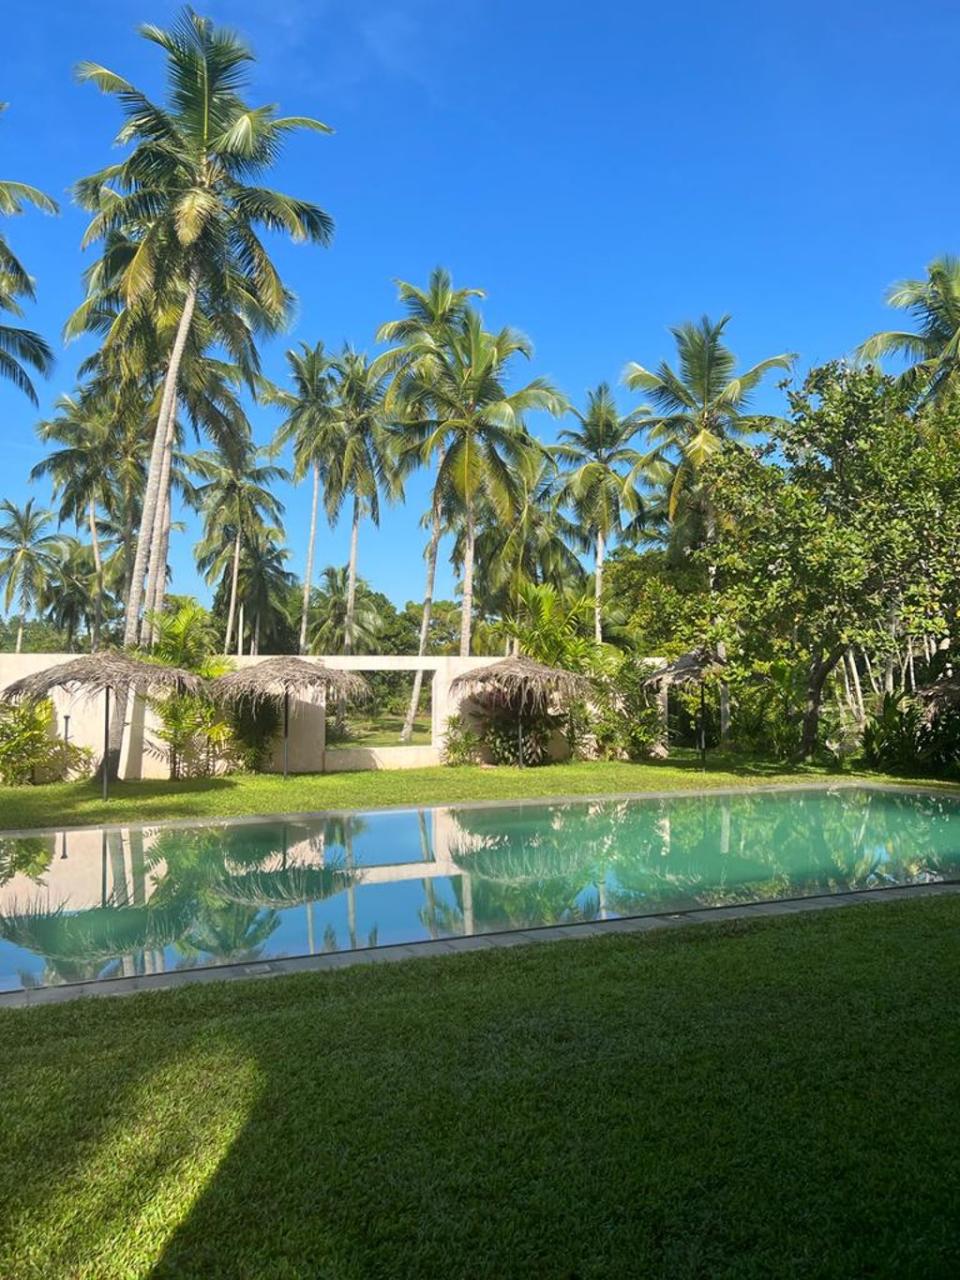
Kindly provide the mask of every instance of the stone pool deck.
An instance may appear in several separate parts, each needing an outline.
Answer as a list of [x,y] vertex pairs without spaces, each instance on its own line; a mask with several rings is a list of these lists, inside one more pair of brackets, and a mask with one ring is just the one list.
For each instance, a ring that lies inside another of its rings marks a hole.
[[266,978],[295,973],[327,972],[362,964],[386,963],[500,948],[540,944],[559,940],[568,941],[622,933],[650,933],[685,926],[774,917],[867,904],[876,904],[960,892],[960,883],[951,881],[851,892],[605,920],[374,947],[355,950],[224,965],[0,993],[0,1008],[37,1007],[81,998],[117,996],[177,988],[190,984]]

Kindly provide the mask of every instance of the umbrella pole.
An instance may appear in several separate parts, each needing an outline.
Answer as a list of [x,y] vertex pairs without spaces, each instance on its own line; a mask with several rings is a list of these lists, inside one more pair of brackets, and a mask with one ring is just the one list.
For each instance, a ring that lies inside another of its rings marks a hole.
[[284,695],[284,730],[283,753],[283,773],[285,779],[288,775],[288,752],[289,730],[289,690],[285,688]]
[[106,686],[104,692],[105,696],[104,707],[104,731],[102,773],[102,797],[104,801],[108,798],[108,773],[109,739],[110,701],[110,687]]

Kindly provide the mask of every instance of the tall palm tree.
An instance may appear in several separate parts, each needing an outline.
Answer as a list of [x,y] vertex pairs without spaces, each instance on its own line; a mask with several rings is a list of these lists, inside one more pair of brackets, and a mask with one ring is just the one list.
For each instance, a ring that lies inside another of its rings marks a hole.
[[[13,383],[36,405],[38,401],[35,389],[25,366],[45,375],[53,364],[53,353],[44,339],[33,331],[0,323],[0,375]],[[0,233],[0,311],[18,317],[23,315],[20,299],[35,300],[34,282],[10,246],[5,236]],[[56,202],[37,188],[17,181],[0,180],[0,215],[18,215],[28,204],[50,214],[59,210]],[[6,109],[6,103],[0,103],[0,112]]]
[[299,483],[308,473],[312,475],[312,493],[298,645],[301,655],[307,652],[310,598],[313,586],[315,547],[321,487],[332,466],[336,451],[336,417],[334,411],[334,363],[321,341],[311,347],[302,342],[299,350],[288,350],[286,357],[293,391],[270,388],[261,393],[261,399],[287,409],[288,416],[279,428],[276,439],[278,447],[292,442],[294,462],[293,479]]
[[238,592],[251,628],[250,653],[259,654],[264,641],[268,644],[268,652],[273,648],[277,638],[291,624],[287,612],[287,600],[297,579],[285,566],[290,554],[272,535],[278,531],[260,527],[253,530],[245,540],[240,564]]
[[276,160],[286,135],[301,128],[328,133],[328,126],[308,117],[278,117],[272,107],[251,108],[242,96],[253,54],[237,36],[186,9],[169,31],[147,24],[139,32],[166,54],[168,100],[165,106],[154,102],[122,76],[89,61],[78,67],[79,77],[118,99],[126,118],[117,141],[132,148],[124,158],[77,184],[77,201],[93,215],[83,243],[101,240],[109,251],[112,236],[123,235],[128,243],[121,269],[114,272],[114,289],[122,298],[128,320],[112,329],[115,341],[143,308],[159,301],[179,314],[170,346],[151,453],[124,638],[127,646],[135,642],[156,521],[163,518],[162,468],[165,450],[173,429],[181,364],[196,312],[212,321],[225,312],[242,315],[254,330],[272,331],[285,321],[291,300],[258,234],[260,228],[327,245],[332,234],[332,219],[317,205],[253,184]]
[[[558,502],[556,469],[549,453],[532,447],[522,456],[517,472],[517,503],[513,518],[505,523],[491,510],[481,510],[475,548],[476,577],[480,585],[474,597],[478,612],[486,616],[516,617],[524,589],[529,585],[549,584],[558,591],[582,594],[585,583],[584,569],[573,547],[580,537],[578,526],[564,515]],[[462,524],[457,533],[453,554],[454,565],[462,569],[465,539]]]
[[[656,413],[647,420],[651,440],[660,445],[660,461],[667,469],[669,488],[666,505],[670,523],[681,510],[698,512],[699,518],[674,525],[701,544],[709,544],[714,538],[716,518],[712,493],[702,477],[702,468],[726,440],[760,429],[772,419],[749,412],[752,395],[768,373],[777,369],[790,370],[796,353],[784,353],[762,360],[741,374],[736,374],[736,357],[722,341],[730,317],[726,314],[716,323],[704,315],[698,323],[687,322],[670,330],[677,344],[678,371],[664,361],[653,372],[634,362],[627,364],[623,377],[629,389],[644,391],[652,401]],[[721,739],[729,737],[730,715],[728,686],[721,685]]]
[[916,322],[916,331],[886,331],[875,334],[860,346],[857,354],[868,360],[877,360],[887,355],[901,355],[911,362],[902,377],[925,388],[925,395],[937,397],[949,386],[956,384],[960,363],[960,259],[945,254],[928,264],[926,279],[904,280],[894,285],[887,294],[887,305],[906,312]]
[[52,519],[52,513],[37,508],[32,497],[22,508],[5,499],[0,503],[0,583],[4,590],[4,608],[8,615],[16,602],[18,612],[17,653],[21,653],[25,618],[38,607],[62,549],[61,538],[46,531]]
[[[387,396],[388,407],[392,407],[396,390],[402,386],[401,374],[407,373],[425,335],[442,347],[464,321],[473,299],[486,296],[482,290],[470,287],[455,289],[449,271],[437,266],[431,274],[426,289],[398,280],[398,298],[404,309],[404,316],[381,325],[376,335],[378,342],[395,344],[379,361],[394,374]],[[430,534],[426,550],[426,579],[417,656],[425,656],[429,636],[438,554],[443,528],[443,520],[439,496],[435,486],[428,518]],[[411,697],[401,734],[401,742],[410,741],[422,693],[423,670],[418,668],[415,673]],[[402,450],[404,422],[402,416],[396,428],[401,440],[401,449],[406,464],[419,464],[419,441],[414,440],[411,450]],[[428,358],[420,369],[420,378],[429,377],[430,367]],[[436,458],[437,466],[442,459],[442,451]]]
[[539,408],[558,415],[566,409],[566,401],[545,379],[537,378],[514,392],[507,392],[506,379],[515,356],[530,357],[532,350],[527,338],[507,327],[494,334],[483,329],[480,316],[471,309],[455,329],[441,341],[426,332],[411,344],[397,393],[424,460],[438,459],[434,504],[448,516],[457,511],[463,525],[463,564],[461,657],[470,654],[473,613],[475,548],[480,507],[484,503],[502,519],[510,519],[516,510],[518,498],[517,472],[524,455],[534,444],[525,426],[525,414]]
[[[645,420],[651,440],[660,446],[663,457],[673,456],[677,462],[671,478],[670,508],[675,510],[684,489],[696,485],[702,465],[717,451],[725,438],[740,436],[762,428],[771,417],[750,412],[751,397],[766,375],[776,369],[789,370],[796,353],[783,353],[761,361],[742,373],[736,374],[736,357],[722,341],[730,316],[724,316],[716,323],[705,316],[697,323],[687,322],[670,330],[677,344],[678,371],[663,360],[654,372],[632,361],[624,369],[624,381],[629,388],[649,394],[655,412]],[[712,536],[712,517],[708,517],[707,540]]]
[[113,461],[116,451],[115,422],[105,403],[94,396],[81,394],[77,397],[63,395],[57,402],[57,416],[39,424],[37,430],[41,440],[61,445],[32,468],[31,479],[48,477],[52,480],[54,500],[59,502],[58,520],[73,520],[79,529],[84,523],[88,530],[95,569],[94,590],[94,619],[91,634],[91,645],[94,650],[99,648],[104,594],[104,565],[99,526],[99,511],[110,508],[111,502]]
[[202,451],[191,458],[192,467],[203,480],[196,491],[198,505],[204,514],[203,538],[197,549],[198,566],[208,582],[220,581],[229,573],[229,600],[223,652],[229,653],[237,612],[241,558],[245,543],[268,523],[274,526],[277,541],[282,536],[278,528],[283,512],[283,505],[269,487],[276,482],[288,478],[284,469],[263,461],[264,451],[257,449],[249,439],[245,444],[222,452]]
[[393,462],[384,417],[384,378],[364,355],[346,347],[334,364],[334,393],[333,426],[336,450],[326,477],[325,507],[331,524],[336,522],[347,500],[351,506],[351,528],[343,653],[354,652],[354,622],[360,522],[365,514],[379,524],[381,489],[392,499],[400,493],[400,476]]
[[594,551],[594,636],[597,644],[602,643],[603,574],[606,550],[612,540],[639,531],[645,516],[645,507],[638,480],[650,472],[650,459],[632,447],[632,441],[642,429],[645,406],[624,417],[620,414],[608,384],[602,382],[595,390],[588,392],[586,410],[582,412],[572,408],[580,427],[561,431],[559,444],[553,447],[552,453],[559,463],[566,464],[561,483],[560,501],[572,508],[579,527]]
[[39,602],[47,620],[66,635],[68,651],[73,651],[77,637],[82,629],[86,629],[92,651],[100,645],[100,634],[104,613],[104,602],[101,595],[102,583],[91,547],[72,537],[63,537],[61,541],[60,553],[54,560],[50,576],[46,579],[43,594]]
[[[346,640],[347,626],[349,571],[348,566],[337,567],[329,566],[321,573],[321,586],[314,592],[312,612],[311,649],[313,653],[328,654],[343,652]],[[354,583],[353,612],[351,621],[352,641],[355,652],[376,652],[382,628],[381,615],[367,583],[361,578]]]

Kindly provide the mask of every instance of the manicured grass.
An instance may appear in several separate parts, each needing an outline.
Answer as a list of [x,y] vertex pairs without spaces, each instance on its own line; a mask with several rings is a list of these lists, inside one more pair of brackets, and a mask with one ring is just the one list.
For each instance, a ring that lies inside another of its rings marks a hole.
[[431,717],[420,715],[414,722],[411,740],[407,745],[399,741],[404,722],[404,715],[383,714],[373,718],[349,718],[347,725],[348,737],[342,742],[328,741],[328,750],[361,746],[430,746],[432,739]]
[[418,1277],[928,1277],[956,1274],[960,1259],[957,1075],[960,1033],[953,993],[960,956],[960,897],[874,904],[790,918],[505,950],[293,978],[189,988],[164,994],[0,1013],[0,1268],[4,1278],[321,1277],[330,1280]]
[[[426,805],[460,801],[564,796],[836,779],[838,775],[811,767],[796,770],[752,759],[711,757],[706,773],[689,753],[662,763],[594,762],[556,765],[535,769],[463,767],[295,776],[254,775],[202,780],[130,782],[113,784],[111,798],[104,804],[97,782],[58,784],[34,787],[0,788],[0,830],[109,822],[147,822],[171,819],[367,808],[392,805]],[[885,775],[861,775],[897,781]]]

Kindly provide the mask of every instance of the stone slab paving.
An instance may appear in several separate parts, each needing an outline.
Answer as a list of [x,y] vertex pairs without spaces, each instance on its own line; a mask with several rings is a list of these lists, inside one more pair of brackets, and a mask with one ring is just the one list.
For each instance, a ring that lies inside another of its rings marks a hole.
[[502,948],[582,939],[617,933],[642,933],[742,919],[769,918],[860,904],[896,901],[960,892],[960,882],[937,883],[714,908],[698,908],[683,912],[616,919],[409,943],[309,956],[292,957],[155,974],[0,993],[0,1008],[37,1007],[81,998],[115,996],[176,988],[190,984],[266,978],[294,973],[331,971],[369,963],[389,963]]

